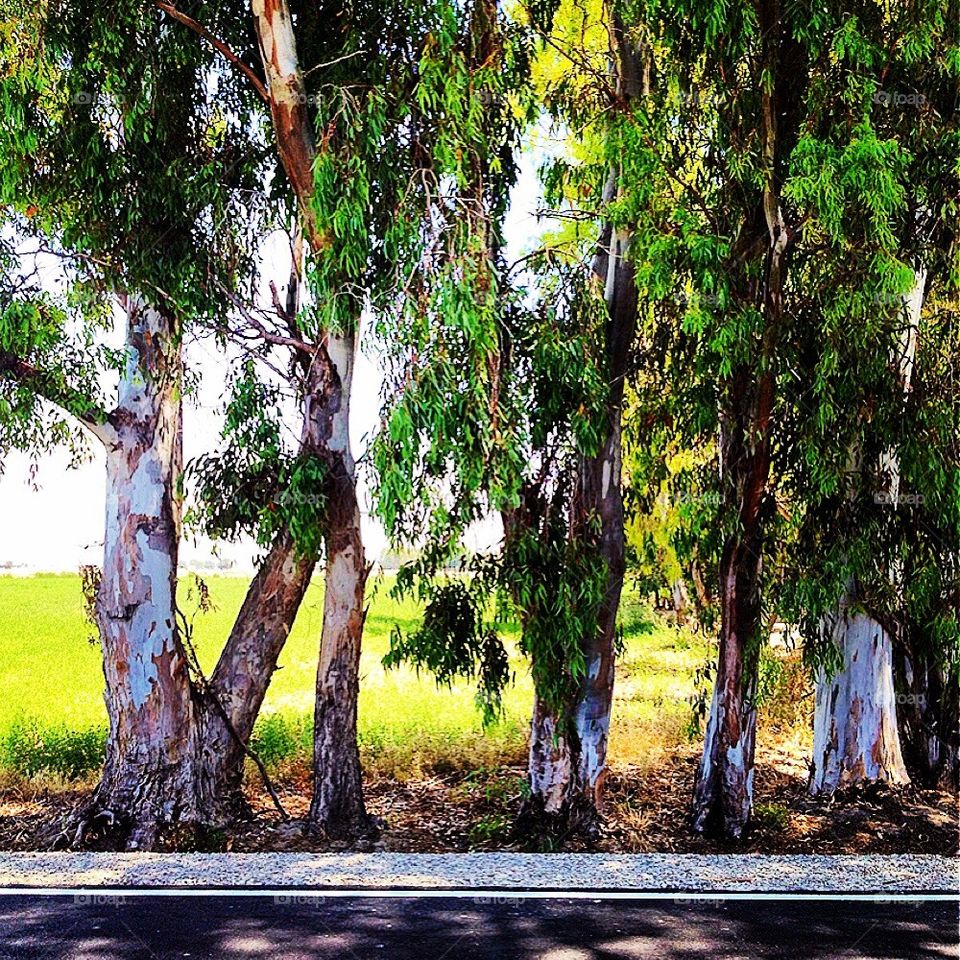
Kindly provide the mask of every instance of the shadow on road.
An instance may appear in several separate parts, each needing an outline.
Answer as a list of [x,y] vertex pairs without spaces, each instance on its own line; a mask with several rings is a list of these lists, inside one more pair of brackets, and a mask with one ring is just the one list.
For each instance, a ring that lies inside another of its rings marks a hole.
[[725,901],[480,898],[397,898],[311,897],[294,894],[278,897],[164,897],[0,896],[0,958],[72,958],[76,960],[126,960],[130,958],[266,958],[282,960],[385,957],[395,960],[464,960],[468,958],[560,960],[603,960],[607,958],[656,958],[662,960],[789,958],[904,958],[952,960],[958,956],[958,905],[950,901],[729,900]]

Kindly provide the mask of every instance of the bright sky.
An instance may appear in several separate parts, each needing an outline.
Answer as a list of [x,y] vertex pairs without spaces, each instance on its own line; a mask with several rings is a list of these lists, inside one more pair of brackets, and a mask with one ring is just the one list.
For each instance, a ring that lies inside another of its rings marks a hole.
[[[41,459],[34,481],[38,489],[31,488],[28,458],[18,453],[8,455],[0,482],[0,572],[76,571],[81,563],[101,563],[105,485],[103,457],[91,442],[91,461],[69,470],[67,454],[59,451]],[[210,341],[187,345],[187,361],[202,372],[199,395],[184,408],[185,460],[218,449],[227,360]],[[374,357],[362,345],[355,371],[350,427],[356,457],[363,454],[364,440],[378,425],[382,378]],[[531,248],[538,231],[535,213],[538,195],[536,171],[539,157],[526,156],[506,224],[508,258],[518,257]],[[369,559],[378,558],[387,546],[383,530],[369,515],[368,492],[364,484],[361,493],[364,516],[364,539]],[[257,551],[249,544],[218,544],[217,555],[233,562],[238,573],[251,571]],[[212,561],[214,545],[203,538],[183,543],[180,562],[189,567]],[[477,546],[490,546],[497,537],[493,527],[476,532]],[[279,277],[287,276],[287,265],[273,272]]]

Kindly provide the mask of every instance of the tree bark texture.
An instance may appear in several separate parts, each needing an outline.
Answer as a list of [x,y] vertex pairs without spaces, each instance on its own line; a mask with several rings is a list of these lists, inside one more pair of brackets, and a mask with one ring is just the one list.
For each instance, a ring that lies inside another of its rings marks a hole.
[[[326,462],[328,510],[324,533],[326,553],[324,614],[317,681],[314,740],[314,788],[309,817],[310,826],[331,836],[352,836],[370,832],[372,826],[363,804],[362,781],[356,735],[360,647],[365,616],[364,593],[368,571],[362,544],[354,462],[349,438],[349,414],[355,346],[354,331],[326,331],[308,369],[307,418],[313,451]],[[252,9],[270,96],[278,153],[300,206],[304,232],[314,255],[322,256],[329,242],[320,232],[311,205],[314,192],[313,165],[316,153],[307,93],[300,67],[293,21],[287,0],[252,0]]]
[[860,783],[880,781],[895,785],[909,782],[900,747],[897,719],[896,696],[893,679],[893,649],[891,639],[884,628],[867,613],[856,609],[854,593],[850,590],[835,615],[825,619],[823,629],[830,641],[837,646],[842,658],[841,669],[832,676],[822,668],[817,678],[814,723],[813,761],[809,786],[811,795],[830,796],[838,790]]
[[170,317],[136,296],[127,296],[127,363],[121,381],[118,407],[110,416],[110,429],[106,438],[107,482],[104,560],[96,607],[102,645],[109,737],[102,779],[92,801],[92,814],[115,823],[126,834],[129,848],[152,847],[162,826],[201,819],[196,789],[195,738],[195,704],[176,619],[176,587],[181,508],[176,489],[182,467],[179,343]]

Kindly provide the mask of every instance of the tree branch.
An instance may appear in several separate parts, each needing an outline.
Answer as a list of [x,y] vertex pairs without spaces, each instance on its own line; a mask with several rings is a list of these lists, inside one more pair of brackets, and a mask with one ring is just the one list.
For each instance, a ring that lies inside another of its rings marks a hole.
[[113,439],[114,433],[108,413],[79,390],[57,383],[55,377],[48,371],[41,370],[9,351],[0,350],[0,375],[17,381],[33,390],[37,395],[61,408],[65,412],[77,418],[83,426],[106,445]]
[[204,26],[178,9],[174,4],[165,2],[161,0],[154,0],[155,5],[174,19],[183,24],[207,41],[245,76],[252,84],[265,103],[270,103],[270,97],[266,87],[251,67],[247,64],[224,43],[217,38]]

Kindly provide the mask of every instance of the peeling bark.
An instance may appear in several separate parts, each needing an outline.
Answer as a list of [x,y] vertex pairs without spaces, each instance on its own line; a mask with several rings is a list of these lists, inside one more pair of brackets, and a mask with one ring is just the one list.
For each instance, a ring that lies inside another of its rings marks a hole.
[[[812,795],[831,795],[838,789],[865,782],[909,783],[902,755],[897,718],[892,641],[885,628],[865,611],[857,611],[855,586],[849,586],[834,615],[826,619],[821,629],[841,651],[842,667],[834,677],[821,670],[817,678],[813,760],[809,789]],[[926,276],[922,268],[916,272],[914,287],[903,299],[907,322],[894,357],[904,395],[911,389]],[[887,450],[881,457],[881,472],[886,478],[886,501],[895,510],[900,497],[900,467],[895,450]],[[891,578],[899,580],[903,570],[892,570]]]
[[752,809],[753,772],[756,732],[756,693],[760,622],[759,585],[760,564],[759,551],[733,538],[725,547],[720,573],[722,614],[718,666],[709,712],[702,757],[695,786],[693,806],[693,826],[696,831],[738,840],[748,824]]
[[[311,450],[327,464],[328,515],[324,532],[326,555],[324,616],[316,693],[314,765],[314,789],[309,818],[310,827],[335,837],[370,833],[374,827],[363,806],[362,781],[356,737],[360,647],[365,616],[364,593],[368,571],[362,544],[354,462],[349,439],[349,410],[355,347],[354,331],[327,331],[309,368],[306,395],[306,418]],[[300,206],[304,232],[314,255],[322,255],[331,241],[320,232],[311,206],[314,192],[313,166],[316,149],[291,13],[286,0],[252,0],[252,10],[269,89],[276,144],[285,170]]]
[[353,336],[330,337],[327,348],[336,377],[312,394],[315,400],[308,414],[318,454],[326,458],[328,507],[325,532],[326,555],[324,613],[316,689],[314,736],[314,785],[309,817],[309,827],[330,837],[354,838],[376,833],[373,821],[365,811],[357,733],[360,652],[366,609],[363,601],[368,570],[362,542],[354,463],[349,439],[349,404],[355,348]]
[[851,589],[835,616],[825,619],[822,627],[828,639],[838,647],[842,657],[842,667],[833,677],[821,669],[817,679],[814,730],[813,762],[809,787],[810,794],[830,796],[838,790],[860,783],[881,782],[897,785],[909,782],[901,751],[897,723],[896,697],[893,680],[891,639],[882,626],[867,613],[857,610]]
[[133,295],[127,300],[127,361],[120,388],[119,405],[109,418],[114,433],[107,444],[107,484],[104,565],[96,605],[102,645],[110,733],[103,775],[86,816],[117,825],[131,849],[152,847],[164,826],[198,822],[202,815],[196,792],[195,745],[195,708],[186,661],[176,624],[176,583],[181,510],[176,488],[182,467],[179,342],[170,318]]

